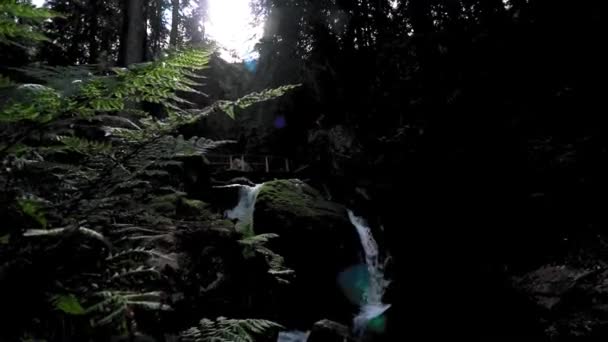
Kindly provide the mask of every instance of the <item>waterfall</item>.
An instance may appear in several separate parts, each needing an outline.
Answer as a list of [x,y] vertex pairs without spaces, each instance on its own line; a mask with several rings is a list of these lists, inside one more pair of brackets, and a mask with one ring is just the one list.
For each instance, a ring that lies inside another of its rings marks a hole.
[[358,234],[364,251],[369,283],[364,291],[360,311],[354,320],[355,333],[362,334],[371,324],[384,324],[377,321],[382,319],[380,317],[391,305],[382,303],[382,298],[389,283],[384,277],[384,272],[383,265],[380,261],[377,242],[374,239],[370,228],[362,218],[356,216],[349,209],[348,215],[351,222],[356,229]]
[[235,185],[239,187],[239,200],[237,205],[233,208],[225,211],[225,217],[238,220],[237,229],[241,231],[253,230],[253,217],[257,196],[263,184],[256,184],[255,186]]
[[295,330],[293,331],[288,331],[280,332],[278,335],[277,342],[306,342],[310,334],[310,332],[304,332]]

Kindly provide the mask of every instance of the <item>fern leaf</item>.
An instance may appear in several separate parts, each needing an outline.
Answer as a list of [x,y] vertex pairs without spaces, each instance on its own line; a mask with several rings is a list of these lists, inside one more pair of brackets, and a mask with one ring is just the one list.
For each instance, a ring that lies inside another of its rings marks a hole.
[[26,215],[32,218],[37,222],[45,229],[47,225],[47,221],[44,213],[42,207],[41,201],[35,200],[31,198],[23,198],[18,200],[18,204],[22,212]]
[[111,144],[106,142],[100,142],[92,141],[75,137],[62,136],[58,136],[58,140],[63,143],[66,147],[72,150],[86,155],[103,153],[108,154],[112,149]]
[[91,238],[102,241],[106,244],[108,243],[103,235],[91,229],[83,227],[79,227],[76,229],[69,227],[65,228],[45,229],[30,229],[24,232],[23,236],[26,237],[56,236],[58,236],[73,230]]
[[129,258],[127,257],[142,255],[148,257],[155,257],[168,260],[174,262],[174,259],[162,253],[152,249],[146,249],[142,247],[138,247],[140,248],[136,248],[122,251],[116,254],[112,254],[106,258],[106,261],[111,262],[119,260],[125,258]]
[[245,238],[238,241],[240,244],[248,246],[259,245],[266,243],[271,239],[279,237],[277,236],[279,235],[272,233],[264,233],[266,234],[261,234],[248,237]]
[[121,273],[117,273],[112,276],[111,279],[115,279],[128,277],[132,277],[146,275],[157,277],[160,277],[160,273],[155,269],[153,267],[147,268],[146,268],[142,265],[140,265],[140,266],[134,269],[127,270],[123,270]]
[[138,307],[143,309],[150,310],[170,311],[173,309],[168,305],[157,302],[151,301],[127,301],[127,304],[130,306]]
[[275,88],[269,89],[259,92],[255,92],[247,95],[235,101],[219,101],[219,108],[223,111],[229,116],[234,119],[236,109],[244,109],[258,103],[275,99],[282,96],[291,90],[296,88],[300,86],[299,84],[295,85],[287,85]]
[[14,85],[14,83],[7,77],[0,75],[0,89],[10,87]]
[[120,316],[125,314],[126,308],[123,304],[109,314],[98,320],[91,320],[91,325],[94,326],[102,326],[106,325],[110,323],[119,317]]
[[199,322],[199,326],[188,329],[180,334],[183,341],[203,342],[253,342],[255,336],[265,335],[283,328],[281,325],[271,321],[259,319],[228,319],[224,317],[219,317],[214,321],[204,318]]
[[55,307],[58,310],[71,315],[82,315],[86,313],[80,304],[77,298],[72,294],[66,295],[56,295],[51,298],[51,302]]

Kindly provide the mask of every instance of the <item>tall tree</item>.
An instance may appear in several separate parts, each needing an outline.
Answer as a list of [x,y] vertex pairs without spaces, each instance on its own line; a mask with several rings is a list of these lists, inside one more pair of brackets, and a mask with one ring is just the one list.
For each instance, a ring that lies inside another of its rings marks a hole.
[[121,42],[121,56],[120,61],[122,65],[128,65],[144,61],[146,48],[146,17],[143,10],[144,6],[144,0],[126,0],[124,6],[125,6],[124,27],[123,36]]
[[158,57],[167,45],[167,39],[170,34],[169,25],[165,17],[165,12],[170,8],[170,4],[168,0],[149,0],[147,9],[149,26],[148,49],[148,53],[150,54],[147,59],[153,59]]
[[186,18],[185,27],[185,37],[191,44],[196,45],[201,43],[205,40],[205,36],[204,23],[207,18],[207,0],[194,0],[193,8],[190,16]]
[[180,0],[171,0],[172,16],[171,30],[170,37],[170,41],[169,45],[172,47],[176,47],[178,44],[178,39],[180,32],[179,33],[180,19]]
[[79,64],[105,62],[113,62],[117,59],[119,42],[121,32],[123,9],[119,0],[47,0],[46,6],[56,12],[63,15],[45,23],[44,31],[50,40],[42,46],[38,59],[54,65]]

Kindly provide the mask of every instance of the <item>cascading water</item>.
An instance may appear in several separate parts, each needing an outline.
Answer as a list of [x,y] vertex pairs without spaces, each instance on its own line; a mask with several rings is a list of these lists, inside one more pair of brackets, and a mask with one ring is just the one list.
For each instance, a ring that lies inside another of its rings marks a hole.
[[381,263],[377,244],[373,237],[371,230],[365,221],[361,218],[356,216],[349,209],[348,215],[351,222],[356,229],[360,239],[364,252],[368,278],[368,283],[364,291],[360,311],[354,320],[354,329],[357,334],[362,334],[371,325],[375,323],[374,320],[382,320],[381,316],[390,306],[390,304],[383,304],[382,298],[389,283],[384,277],[384,273],[383,264]]
[[[239,185],[233,185],[223,186],[224,188],[231,187],[239,187],[239,200],[237,204],[234,208],[225,211],[224,216],[230,219],[236,219],[238,222],[236,228],[242,231],[247,230],[253,230],[253,217],[257,196],[263,184],[256,184],[255,186]],[[293,331],[283,331],[278,334],[277,342],[306,342],[310,333],[295,330]]]
[[[366,284],[363,288],[362,295],[357,301],[360,306],[360,311],[353,321],[355,333],[361,336],[368,329],[378,331],[382,330],[383,322],[382,314],[391,306],[382,302],[382,298],[389,283],[384,277],[384,266],[381,262],[377,244],[370,229],[365,220],[356,216],[349,209],[348,214],[350,221],[356,229],[360,239],[365,257],[365,270],[360,267],[354,267],[344,273],[346,278],[355,274],[365,273]],[[254,186],[240,185],[231,185],[223,187],[239,187],[239,201],[235,207],[225,211],[225,217],[238,220],[237,227],[240,231],[253,230],[253,217],[257,196],[263,184],[258,184]],[[277,342],[306,342],[310,332],[292,331],[279,332]]]
[[231,187],[239,187],[239,200],[237,205],[233,208],[225,211],[225,217],[238,220],[237,229],[242,230],[253,230],[253,217],[257,196],[263,184],[256,184],[255,186],[239,185],[228,186]]

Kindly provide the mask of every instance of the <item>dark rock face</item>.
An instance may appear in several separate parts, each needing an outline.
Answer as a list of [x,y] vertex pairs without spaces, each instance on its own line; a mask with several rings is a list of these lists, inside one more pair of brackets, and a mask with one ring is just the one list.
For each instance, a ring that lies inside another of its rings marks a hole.
[[342,321],[351,319],[353,309],[338,288],[336,278],[339,272],[350,266],[359,262],[361,248],[355,229],[348,220],[346,209],[341,205],[325,200],[319,192],[299,180],[279,180],[265,183],[257,198],[254,215],[254,229],[256,234],[267,233],[274,233],[280,236],[271,243],[271,249],[284,257],[286,266],[296,271],[296,278],[285,294],[284,309],[286,316],[296,324],[310,324],[321,318],[327,317]]
[[545,334],[553,341],[582,341],[595,340],[608,333],[608,277],[608,271],[600,267],[592,268],[580,268],[563,265],[552,266],[545,266],[514,279],[514,286],[523,293],[537,306],[540,320],[545,322]]
[[354,341],[351,336],[350,331],[348,327],[342,324],[332,321],[324,319],[315,323],[312,328],[311,333],[309,337],[308,342],[343,342]]

